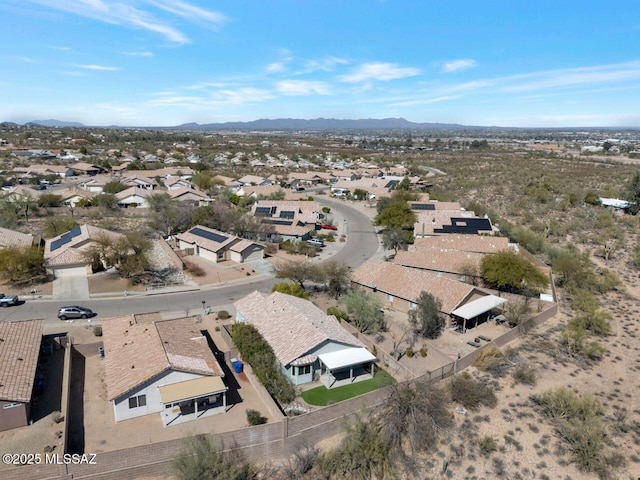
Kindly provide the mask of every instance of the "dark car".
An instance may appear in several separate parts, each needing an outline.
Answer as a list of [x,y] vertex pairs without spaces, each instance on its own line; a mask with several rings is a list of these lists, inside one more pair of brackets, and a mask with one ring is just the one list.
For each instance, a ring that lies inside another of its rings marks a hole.
[[84,319],[95,316],[95,313],[90,309],[84,307],[78,306],[67,306],[61,308],[58,313],[58,318],[62,320],[66,320],[72,318],[80,318]]

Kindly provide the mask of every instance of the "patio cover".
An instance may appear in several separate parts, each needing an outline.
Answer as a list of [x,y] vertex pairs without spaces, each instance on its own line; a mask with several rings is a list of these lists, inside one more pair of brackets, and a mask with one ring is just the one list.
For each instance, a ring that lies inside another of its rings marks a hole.
[[462,306],[453,311],[452,314],[467,320],[474,318],[506,302],[506,299],[493,295],[487,295]]
[[369,352],[366,348],[348,348],[334,352],[318,355],[318,357],[329,370],[334,370],[360,364],[371,362],[376,360],[376,357]]
[[163,404],[175,403],[181,401],[215,394],[228,390],[220,376],[206,376],[199,378],[162,386],[159,387],[160,394]]

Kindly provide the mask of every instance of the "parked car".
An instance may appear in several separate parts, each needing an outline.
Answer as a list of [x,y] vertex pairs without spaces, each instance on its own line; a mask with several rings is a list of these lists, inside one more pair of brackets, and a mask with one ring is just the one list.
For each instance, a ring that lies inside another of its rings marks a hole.
[[312,238],[306,241],[310,244],[313,245],[323,247],[325,246],[324,240],[316,238]]
[[61,308],[58,313],[58,318],[62,320],[66,320],[72,318],[80,318],[85,319],[96,315],[92,310],[84,307],[78,306],[67,306]]
[[8,295],[0,294],[0,305],[3,307],[7,307],[13,305],[17,305],[18,303],[18,296],[16,295]]
[[338,230],[337,226],[330,224],[322,224],[321,227],[322,229],[333,230]]

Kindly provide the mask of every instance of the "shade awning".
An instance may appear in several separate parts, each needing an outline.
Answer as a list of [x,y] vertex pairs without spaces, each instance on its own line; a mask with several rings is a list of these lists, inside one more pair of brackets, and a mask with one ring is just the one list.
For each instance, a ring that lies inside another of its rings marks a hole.
[[506,299],[493,295],[488,295],[481,298],[477,299],[454,310],[452,314],[467,320],[474,318],[506,302]]
[[176,383],[168,385],[160,386],[159,389],[162,401],[165,404],[173,403],[223,392],[229,389],[225,385],[221,377],[217,376],[207,376],[199,378]]
[[333,370],[371,362],[376,360],[376,357],[369,352],[366,348],[348,348],[339,351],[318,355],[318,357],[321,361],[329,370]]

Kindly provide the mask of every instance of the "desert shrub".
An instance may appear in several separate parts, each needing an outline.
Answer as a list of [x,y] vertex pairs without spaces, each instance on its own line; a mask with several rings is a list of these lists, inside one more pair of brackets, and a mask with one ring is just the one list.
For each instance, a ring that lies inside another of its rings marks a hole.
[[606,336],[611,334],[611,327],[608,321],[610,314],[602,310],[597,310],[584,313],[572,319],[569,323],[569,328],[581,328],[586,330],[597,336]]
[[480,371],[488,371],[494,373],[499,373],[508,365],[508,361],[500,350],[494,345],[489,345],[481,350],[480,355],[473,365]]
[[262,414],[258,411],[253,409],[247,409],[246,411],[246,415],[248,424],[252,426],[259,425],[266,423],[267,419],[261,415]]
[[450,394],[453,401],[461,404],[466,408],[471,410],[476,409],[480,406],[486,406],[492,408],[497,404],[497,399],[493,389],[489,386],[481,382],[476,380],[466,372],[454,376],[449,385]]
[[272,292],[278,292],[294,296],[305,299],[309,299],[309,293],[297,283],[285,282],[280,282],[272,287]]
[[478,442],[481,454],[488,456],[493,452],[497,450],[497,444],[495,440],[492,436],[487,435],[480,438]]
[[526,365],[520,365],[516,366],[512,375],[515,382],[518,383],[534,386],[537,381],[535,369],[532,368]]
[[599,415],[603,412],[600,403],[592,397],[587,395],[581,397],[571,390],[565,387],[546,391],[540,394],[532,395],[532,400],[542,409],[542,413],[546,416],[555,419],[575,418],[583,420]]
[[221,448],[213,445],[206,435],[197,435],[186,439],[180,451],[173,460],[172,464],[177,480],[194,480],[222,478],[231,480],[235,480],[256,478],[257,472],[256,468],[250,463],[236,450],[224,454]]
[[357,418],[355,424],[349,428],[344,438],[338,447],[324,454],[318,461],[318,467],[322,478],[365,480],[373,478],[393,478],[393,463],[390,445],[382,439],[376,428],[371,424]]
[[206,275],[206,273],[202,267],[192,262],[186,261],[187,260],[183,261],[185,268],[186,271],[191,274],[197,277],[201,277]]
[[568,354],[578,358],[589,364],[601,359],[606,351],[606,349],[599,341],[589,341],[589,336],[587,330],[580,325],[570,324],[561,333],[559,343]]
[[327,315],[332,315],[336,317],[337,319],[349,322],[349,316],[346,312],[342,310],[337,307],[329,307],[327,310]]
[[228,311],[224,310],[220,310],[217,314],[217,319],[221,320],[225,320],[231,317],[231,316]]

